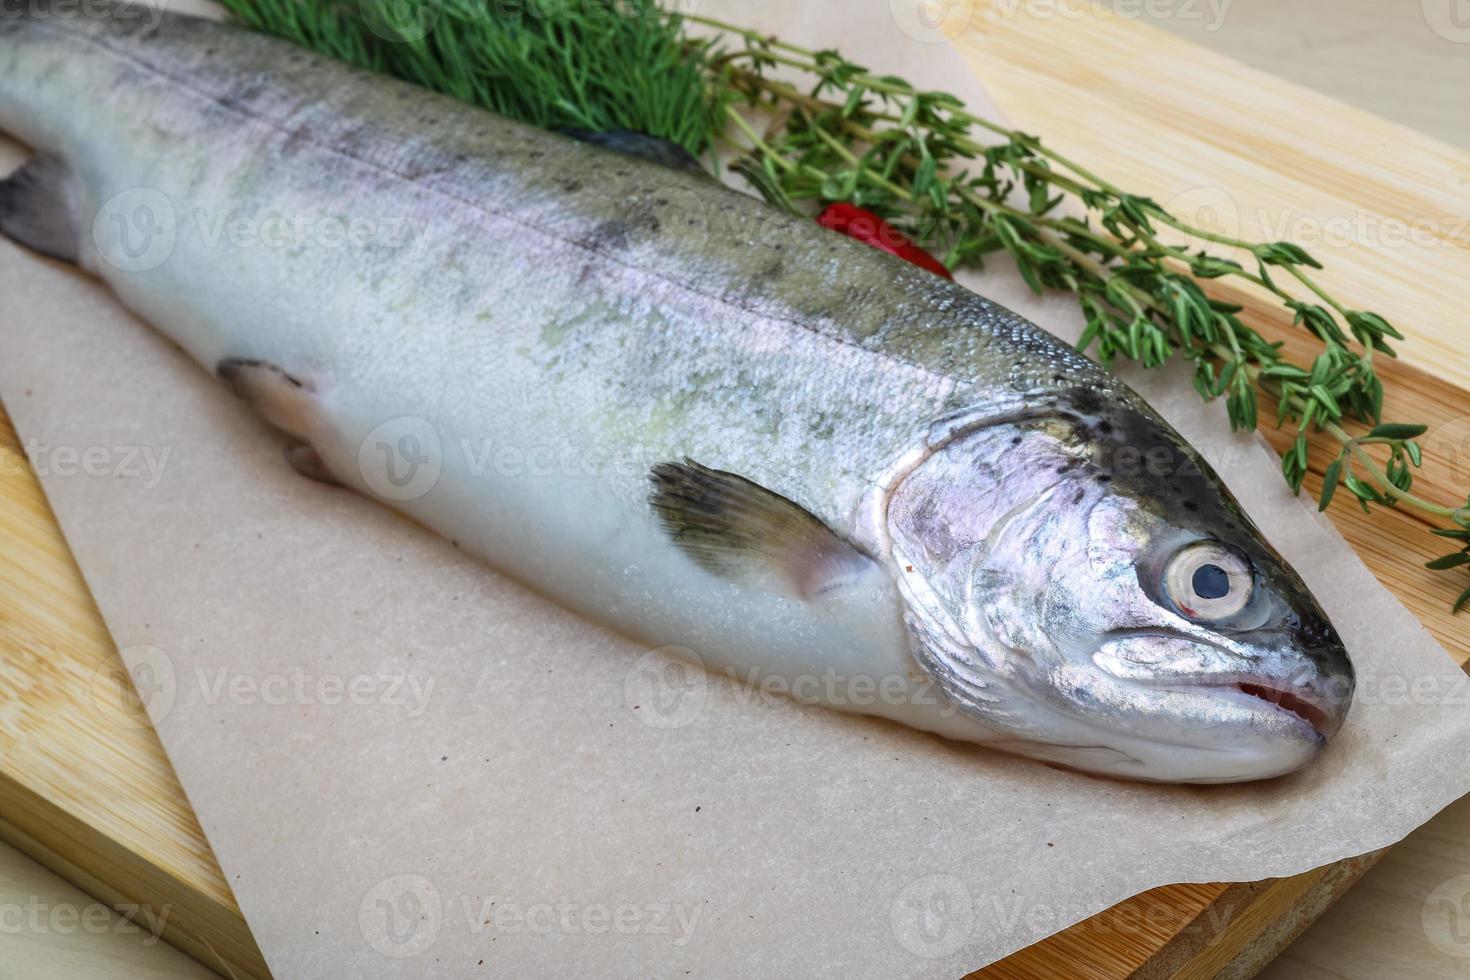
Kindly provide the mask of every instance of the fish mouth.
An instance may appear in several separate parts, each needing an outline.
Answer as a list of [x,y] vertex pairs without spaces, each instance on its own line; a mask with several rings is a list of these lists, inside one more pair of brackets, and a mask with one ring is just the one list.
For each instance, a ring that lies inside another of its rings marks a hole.
[[1295,715],[1307,723],[1322,737],[1329,737],[1335,732],[1337,727],[1332,714],[1326,708],[1299,694],[1267,685],[1249,682],[1237,682],[1235,688],[1245,694],[1268,703],[1281,710]]
[[[1349,698],[1339,699],[1329,696],[1328,691],[1336,687],[1333,674],[1286,675],[1254,672],[1205,673],[1144,681],[1145,686],[1155,686],[1219,698],[1263,716],[1287,719],[1305,735],[1322,740],[1330,739],[1343,725]],[[1109,641],[1130,640],[1145,637],[1186,647],[1208,647],[1234,657],[1240,652],[1210,638],[1152,630],[1127,630],[1109,634]]]
[[1190,684],[1187,689],[1214,697],[1224,697],[1233,703],[1266,716],[1286,719],[1303,734],[1323,744],[1336,733],[1343,723],[1345,714],[1341,707],[1312,691],[1291,683],[1268,678],[1254,677],[1243,679],[1236,677],[1213,682],[1206,681]]

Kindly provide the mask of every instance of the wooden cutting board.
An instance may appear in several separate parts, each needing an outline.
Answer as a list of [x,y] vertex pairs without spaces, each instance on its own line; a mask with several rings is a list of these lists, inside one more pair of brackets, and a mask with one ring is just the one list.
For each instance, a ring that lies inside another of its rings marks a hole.
[[[1079,4],[981,0],[956,45],[1013,124],[1124,188],[1148,195],[1196,224],[1256,241],[1290,237],[1326,264],[1321,283],[1350,305],[1382,313],[1408,336],[1397,361],[1378,365],[1387,390],[1386,418],[1430,424],[1419,491],[1444,504],[1463,502],[1470,491],[1470,251],[1470,154],[1220,56],[1159,30]],[[985,979],[1252,977],[1374,863],[1371,855],[1290,878],[1256,883],[1164,887],[1145,893],[974,974]],[[1449,549],[1412,516],[1397,513],[1366,515],[1340,498],[1330,513],[1336,525],[1383,584],[1409,608],[1463,667],[1470,663],[1470,610],[1452,618],[1448,605],[1470,578],[1426,571],[1421,563]],[[1313,345],[1281,314],[1233,291],[1214,294],[1245,303],[1249,322],[1303,360]],[[1315,445],[1305,493],[1316,497],[1331,451],[1324,440]],[[1279,452],[1292,441],[1285,433],[1266,433]]]
[[[1470,276],[1470,155],[1249,69],[1155,30],[1073,4],[977,3],[955,43],[1014,122],[1086,165],[1189,216],[1198,205],[1247,238],[1293,236],[1328,263],[1322,281],[1353,305],[1383,312],[1409,336],[1399,361],[1382,366],[1391,418],[1431,423],[1420,486],[1425,495],[1451,502],[1470,490],[1470,357],[1463,341]],[[119,666],[109,638],[9,424],[0,420],[0,707],[0,836],[102,899],[171,909],[164,937],[226,976],[263,978],[269,975],[186,799]],[[1246,977],[1261,967],[1371,864],[1369,856],[1290,878],[1256,883],[1169,886],[1141,895],[976,973],[984,978]],[[1331,516],[1364,560],[1463,665],[1470,657],[1470,616],[1450,617],[1447,604],[1464,582],[1421,569],[1439,544],[1414,517],[1336,506]],[[1298,353],[1309,348],[1284,317],[1247,302],[1254,323]],[[1319,446],[1307,490],[1316,493],[1327,453]],[[27,392],[5,390],[0,396],[13,403]]]

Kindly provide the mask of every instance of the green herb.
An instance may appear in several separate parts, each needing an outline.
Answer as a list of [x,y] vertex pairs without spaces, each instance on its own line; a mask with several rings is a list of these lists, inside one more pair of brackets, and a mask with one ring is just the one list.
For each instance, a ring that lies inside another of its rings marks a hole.
[[387,73],[515,119],[550,129],[575,128],[593,131],[636,130],[673,141],[698,156],[706,151],[722,117],[722,103],[710,97],[705,66],[684,35],[680,17],[666,13],[652,0],[351,0],[221,0],[241,23],[356,65]]
[[[822,202],[847,201],[874,211],[941,256],[947,266],[980,265],[990,253],[1006,252],[1033,289],[1062,288],[1077,296],[1087,323],[1080,345],[1108,364],[1120,356],[1152,368],[1176,356],[1192,362],[1195,387],[1207,401],[1223,397],[1232,426],[1250,429],[1262,424],[1260,393],[1275,403],[1274,422],[1296,433],[1281,462],[1285,480],[1298,493],[1306,476],[1309,438],[1320,432],[1340,448],[1327,470],[1319,506],[1325,510],[1341,487],[1362,506],[1402,506],[1452,525],[1434,532],[1463,546],[1428,565],[1436,570],[1470,567],[1470,505],[1446,507],[1411,493],[1424,427],[1382,421],[1383,389],[1373,362],[1403,336],[1379,315],[1351,308],[1325,291],[1311,274],[1321,265],[1289,242],[1252,243],[1189,226],[1145,196],[1128,193],[1027,135],[972,114],[951,94],[919,91],[901,78],[873,73],[830,50],[814,51],[713,19],[664,12],[651,0],[601,4],[587,0],[444,0],[405,5],[401,0],[223,0],[244,23],[360,65],[385,71],[509,116],[549,128],[631,129],[674,140],[699,155],[719,142],[733,153],[732,167],[774,205],[803,213]],[[1242,307],[1209,297],[1202,285],[1214,279],[1233,279],[1279,303],[1321,346],[1311,363],[1293,363],[1239,317]],[[1207,244],[1197,249],[1175,245],[1162,229]],[[688,37],[688,22],[714,33],[709,40]],[[1453,607],[1470,602],[1468,587]]]

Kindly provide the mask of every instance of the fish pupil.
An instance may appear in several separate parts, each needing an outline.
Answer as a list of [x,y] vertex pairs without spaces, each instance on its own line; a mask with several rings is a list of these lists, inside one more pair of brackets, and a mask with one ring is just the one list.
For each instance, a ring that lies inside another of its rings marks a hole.
[[1194,591],[1200,598],[1209,599],[1220,599],[1229,594],[1230,589],[1228,574],[1220,566],[1213,564],[1205,564],[1197,568],[1193,574],[1191,583]]

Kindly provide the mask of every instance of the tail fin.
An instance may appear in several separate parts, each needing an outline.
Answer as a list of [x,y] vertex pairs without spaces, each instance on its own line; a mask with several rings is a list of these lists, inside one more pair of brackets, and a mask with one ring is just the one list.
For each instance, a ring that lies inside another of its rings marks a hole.
[[79,256],[79,231],[71,171],[59,157],[41,153],[0,183],[0,234],[43,254],[76,264]]

